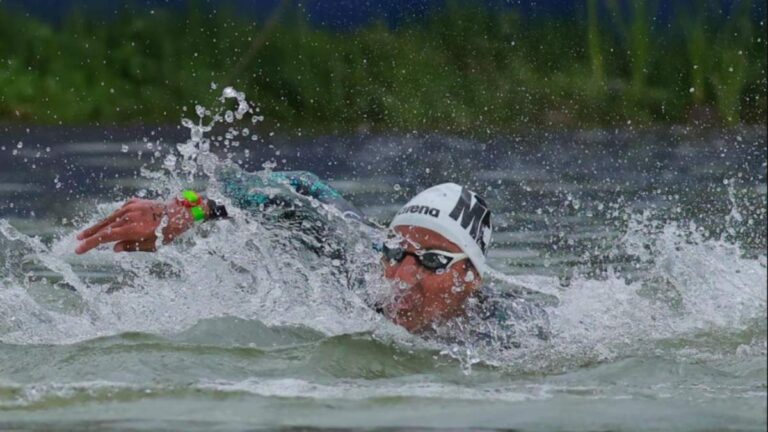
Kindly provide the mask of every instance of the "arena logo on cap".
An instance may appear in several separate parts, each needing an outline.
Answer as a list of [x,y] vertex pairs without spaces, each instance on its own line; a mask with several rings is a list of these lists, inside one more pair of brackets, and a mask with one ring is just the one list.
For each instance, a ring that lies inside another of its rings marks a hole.
[[435,218],[438,218],[440,214],[440,210],[438,209],[423,205],[413,205],[411,206],[407,206],[401,209],[398,213],[398,215],[402,214],[411,213],[415,213],[428,215]]
[[[451,218],[460,223],[463,229],[468,229],[470,235],[478,244],[484,253],[485,253],[489,235],[485,234],[489,232],[490,222],[490,212],[484,199],[478,195],[472,193],[463,186],[460,196],[454,208],[449,215]],[[472,197],[476,201],[472,204]]]

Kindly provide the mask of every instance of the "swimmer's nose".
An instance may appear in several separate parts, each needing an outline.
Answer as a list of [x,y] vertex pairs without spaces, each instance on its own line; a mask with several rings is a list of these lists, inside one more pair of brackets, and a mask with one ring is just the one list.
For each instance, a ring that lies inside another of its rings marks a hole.
[[411,255],[406,255],[404,259],[397,266],[393,278],[394,279],[407,285],[412,286],[417,284],[420,278],[419,278],[421,267],[416,258]]

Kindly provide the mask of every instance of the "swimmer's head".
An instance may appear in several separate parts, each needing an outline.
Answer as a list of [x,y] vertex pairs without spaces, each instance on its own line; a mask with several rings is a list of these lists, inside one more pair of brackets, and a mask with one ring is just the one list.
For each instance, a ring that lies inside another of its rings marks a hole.
[[491,213],[485,200],[479,195],[465,188],[454,183],[444,183],[425,190],[414,197],[398,212],[391,223],[390,228],[411,226],[425,228],[438,233],[458,246],[467,256],[481,277],[486,271],[486,257],[492,234]]
[[385,245],[383,260],[386,277],[396,283],[399,289],[390,305],[385,308],[388,315],[398,324],[411,331],[418,331],[433,323],[458,315],[463,309],[464,302],[480,285],[483,273],[487,270],[485,259],[491,235],[490,213],[484,200],[474,193],[453,183],[446,183],[428,189],[416,196],[400,210],[390,225],[394,237]]

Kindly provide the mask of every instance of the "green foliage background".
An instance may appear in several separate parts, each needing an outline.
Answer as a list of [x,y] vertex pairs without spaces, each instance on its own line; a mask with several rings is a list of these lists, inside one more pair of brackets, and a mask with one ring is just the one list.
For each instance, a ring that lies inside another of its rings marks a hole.
[[452,4],[426,18],[391,28],[379,22],[354,31],[336,32],[310,26],[299,9],[287,8],[272,29],[241,17],[227,7],[210,14],[193,4],[183,13],[162,10],[138,13],[126,12],[109,21],[95,21],[75,10],[61,25],[53,25],[0,8],[0,121],[41,124],[124,123],[176,123],[194,103],[210,104],[224,85],[233,85],[256,101],[273,127],[322,132],[360,130],[440,130],[453,132],[506,131],[529,127],[602,127],[627,124],[686,123],[698,118],[704,126],[733,125],[743,122],[763,122],[766,114],[766,23],[750,17],[751,2],[742,1],[725,19],[715,3],[695,2],[678,12],[668,25],[657,25],[653,1],[586,0],[582,16],[523,18],[513,10],[495,11]]

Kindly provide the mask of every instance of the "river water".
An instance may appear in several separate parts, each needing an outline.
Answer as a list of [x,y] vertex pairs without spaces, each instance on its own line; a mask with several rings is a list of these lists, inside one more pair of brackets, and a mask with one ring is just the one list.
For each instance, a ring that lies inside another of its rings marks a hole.
[[[385,222],[414,192],[441,181],[458,181],[484,193],[494,211],[495,232],[489,263],[497,272],[493,284],[546,298],[553,336],[549,341],[528,341],[515,350],[483,351],[425,340],[407,334],[365,307],[324,268],[279,251],[274,232],[247,218],[202,226],[176,244],[153,254],[114,254],[107,248],[80,257],[73,255],[76,231],[110,212],[129,196],[166,197],[191,179],[173,163],[183,160],[176,145],[190,138],[188,128],[84,129],[7,127],[0,146],[0,430],[181,430],[344,429],[695,430],[766,430],[766,128],[694,132],[685,128],[536,132],[477,141],[441,135],[398,134],[327,137],[253,135],[240,129],[220,132],[212,151],[249,169],[304,169],[326,178],[371,217]],[[199,171],[193,180],[201,191],[207,186]],[[375,258],[367,267],[377,273]]]

